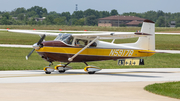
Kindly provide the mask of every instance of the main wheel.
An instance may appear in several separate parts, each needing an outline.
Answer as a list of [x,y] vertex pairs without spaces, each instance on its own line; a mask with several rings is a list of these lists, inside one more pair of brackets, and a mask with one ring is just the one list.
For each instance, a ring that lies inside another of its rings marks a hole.
[[59,70],[59,73],[65,73],[65,70]]
[[90,74],[94,74],[96,72],[94,71],[92,72],[87,72]]
[[47,74],[51,74],[51,72],[44,72]]

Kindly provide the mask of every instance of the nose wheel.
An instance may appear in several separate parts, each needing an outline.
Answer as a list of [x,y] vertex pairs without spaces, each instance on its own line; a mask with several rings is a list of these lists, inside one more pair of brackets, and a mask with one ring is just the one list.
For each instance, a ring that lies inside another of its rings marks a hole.
[[48,66],[44,67],[44,70],[46,74],[51,74],[51,72],[54,72],[54,68],[50,67],[51,66]]
[[49,66],[44,67],[44,69],[42,70],[44,70],[46,74],[51,74],[51,72],[54,72],[54,68],[50,67],[52,65],[52,61],[51,63],[50,61]]

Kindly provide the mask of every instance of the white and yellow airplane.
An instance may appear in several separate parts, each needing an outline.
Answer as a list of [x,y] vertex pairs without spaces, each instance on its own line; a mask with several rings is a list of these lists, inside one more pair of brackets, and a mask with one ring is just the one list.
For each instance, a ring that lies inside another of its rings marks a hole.
[[[46,74],[49,74],[55,70],[57,70],[61,73],[63,73],[67,70],[73,68],[67,65],[72,62],[84,62],[87,66],[83,69],[90,74],[93,74],[101,69],[97,67],[93,66],[89,66],[86,62],[92,61],[111,60],[123,59],[132,58],[146,57],[151,56],[155,54],[155,23],[152,21],[148,20],[144,20],[142,27],[140,32],[100,32],[88,34],[76,34],[50,33],[34,31],[20,30],[9,30],[7,31],[14,32],[23,33],[36,34],[41,35],[41,39],[36,43],[33,45],[33,49],[26,57],[27,60],[31,54],[32,54],[34,50],[44,59],[49,62],[50,62],[49,66],[45,66],[44,70]],[[133,38],[134,37],[139,37],[139,38],[136,43],[116,44],[114,42],[114,40],[117,39]],[[49,35],[58,36],[52,41],[43,41],[44,39],[47,35]],[[62,62],[66,62],[68,63],[64,65],[60,64],[56,66],[55,67],[55,68],[50,67],[54,61]],[[111,42],[107,42],[101,41],[98,39],[113,39],[113,41]],[[65,31],[68,32],[74,32],[72,31]]]

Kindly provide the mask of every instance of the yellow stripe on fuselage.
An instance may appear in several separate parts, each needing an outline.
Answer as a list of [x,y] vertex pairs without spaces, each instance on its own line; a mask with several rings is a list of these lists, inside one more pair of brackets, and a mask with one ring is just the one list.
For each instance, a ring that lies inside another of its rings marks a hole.
[[[123,57],[145,57],[154,55],[156,53],[149,53],[151,52],[155,52],[153,51],[148,50],[144,50],[143,51],[147,51],[147,53],[144,53],[138,52],[143,50],[125,49],[110,49],[94,48],[89,48],[85,49],[82,53],[81,51],[80,55],[87,55],[102,56],[108,56]],[[44,48],[39,48],[41,49],[35,51],[39,52],[43,52],[54,53],[69,54],[75,54],[81,50],[83,48],[67,47],[42,47]]]

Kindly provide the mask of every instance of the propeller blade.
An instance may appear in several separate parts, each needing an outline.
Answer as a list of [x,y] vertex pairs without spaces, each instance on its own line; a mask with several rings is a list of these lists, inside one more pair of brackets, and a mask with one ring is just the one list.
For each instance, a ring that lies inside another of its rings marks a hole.
[[[41,46],[39,46],[44,39],[45,39],[46,35],[44,34],[40,39],[37,44],[39,47]],[[26,56],[26,60],[28,60],[28,59],[33,52],[34,52],[35,48]]]
[[35,49],[34,49],[26,56],[26,60],[28,60],[28,59],[32,53],[33,53]]
[[43,40],[45,39],[46,35],[44,34],[38,42],[37,45],[40,45]]

